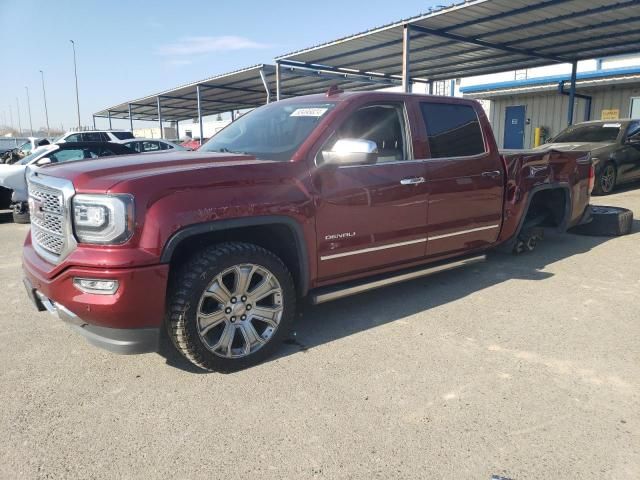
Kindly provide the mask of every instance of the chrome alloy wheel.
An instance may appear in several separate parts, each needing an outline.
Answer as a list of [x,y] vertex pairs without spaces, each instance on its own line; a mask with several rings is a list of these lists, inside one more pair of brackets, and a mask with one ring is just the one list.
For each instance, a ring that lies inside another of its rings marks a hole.
[[601,188],[604,193],[610,193],[614,189],[615,185],[615,180],[616,174],[615,169],[613,165],[609,164],[604,169],[600,176],[600,182]]
[[225,358],[240,358],[256,352],[270,340],[278,327],[283,313],[283,295],[282,288],[276,277],[264,267],[253,264],[239,264],[225,270],[216,276],[201,296],[197,312],[197,330],[204,344],[212,353]]

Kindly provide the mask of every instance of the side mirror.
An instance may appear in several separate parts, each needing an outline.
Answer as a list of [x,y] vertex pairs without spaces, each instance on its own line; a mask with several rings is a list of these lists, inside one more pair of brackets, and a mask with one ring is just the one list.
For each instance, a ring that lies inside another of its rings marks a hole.
[[36,165],[38,166],[42,166],[47,165],[52,163],[51,159],[47,157],[43,157],[36,161]]
[[378,153],[377,146],[375,142],[369,140],[359,139],[340,139],[334,145],[331,150],[322,152],[324,164],[341,166],[350,165],[354,165],[371,164],[377,162]]

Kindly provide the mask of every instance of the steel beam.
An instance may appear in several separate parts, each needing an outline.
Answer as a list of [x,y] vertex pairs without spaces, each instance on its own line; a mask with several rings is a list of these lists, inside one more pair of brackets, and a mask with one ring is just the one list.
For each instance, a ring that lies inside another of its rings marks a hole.
[[569,95],[568,116],[568,124],[569,126],[573,124],[574,113],[575,103],[576,85],[577,69],[577,62],[574,61],[572,64],[572,70],[571,75]]
[[266,76],[264,71],[262,67],[259,71],[260,77],[266,92],[266,104],[270,104],[270,95],[271,95]]
[[553,55],[545,55],[529,49],[519,49],[502,44],[489,42],[476,38],[471,38],[441,30],[414,25],[410,27],[416,31],[426,35],[450,39],[462,43],[467,43],[480,46],[481,47],[504,51],[509,53],[527,56],[546,60],[559,63],[567,63],[569,60]]
[[200,145],[202,145],[204,135],[203,134],[203,120],[201,106],[201,94],[200,85],[196,85],[197,108],[198,115],[199,133],[199,137]]
[[280,66],[281,73],[281,77],[286,74],[296,77],[308,76],[311,77],[324,77],[329,80],[333,78],[342,79],[350,81],[372,84],[397,85],[401,85],[401,80],[382,76],[352,72],[343,71],[330,67],[315,66],[310,64],[303,65],[291,64],[286,63]]
[[405,93],[410,93],[411,89],[410,55],[411,27],[408,25],[403,25],[403,42],[402,65],[402,88]]
[[157,108],[158,120],[160,132],[160,139],[164,138],[163,131],[162,111],[161,102],[161,98],[159,95],[157,98]]
[[131,103],[129,103],[128,106],[128,113],[130,124],[130,129],[133,134],[133,125],[132,110]]
[[107,112],[108,114],[109,128],[111,131],[112,127],[112,122],[111,113],[110,111]]
[[93,117],[93,128],[96,129],[97,129],[96,126],[96,115],[91,116]]
[[176,139],[180,140],[179,124],[179,120],[175,120],[176,134]]
[[281,76],[281,66],[280,62],[277,61],[275,66],[276,82],[276,101],[280,101],[281,99],[281,85],[282,81]]

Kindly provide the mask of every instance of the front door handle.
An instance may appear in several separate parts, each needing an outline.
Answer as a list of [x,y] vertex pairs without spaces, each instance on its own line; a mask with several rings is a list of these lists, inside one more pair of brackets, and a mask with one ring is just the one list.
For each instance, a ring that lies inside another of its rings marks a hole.
[[489,177],[497,177],[501,175],[501,171],[497,170],[493,171],[487,171],[482,173],[482,176]]
[[405,178],[400,181],[401,185],[414,185],[424,183],[425,181],[424,177],[412,177],[408,178]]

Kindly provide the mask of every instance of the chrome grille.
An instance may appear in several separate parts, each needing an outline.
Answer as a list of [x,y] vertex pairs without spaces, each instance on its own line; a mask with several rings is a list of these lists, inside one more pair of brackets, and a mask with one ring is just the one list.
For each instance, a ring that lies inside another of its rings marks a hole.
[[73,187],[71,183],[65,180],[40,175],[33,173],[28,177],[29,200],[32,240],[36,251],[44,258],[53,262],[57,262],[67,255],[75,245],[68,217],[68,205],[73,194]]

